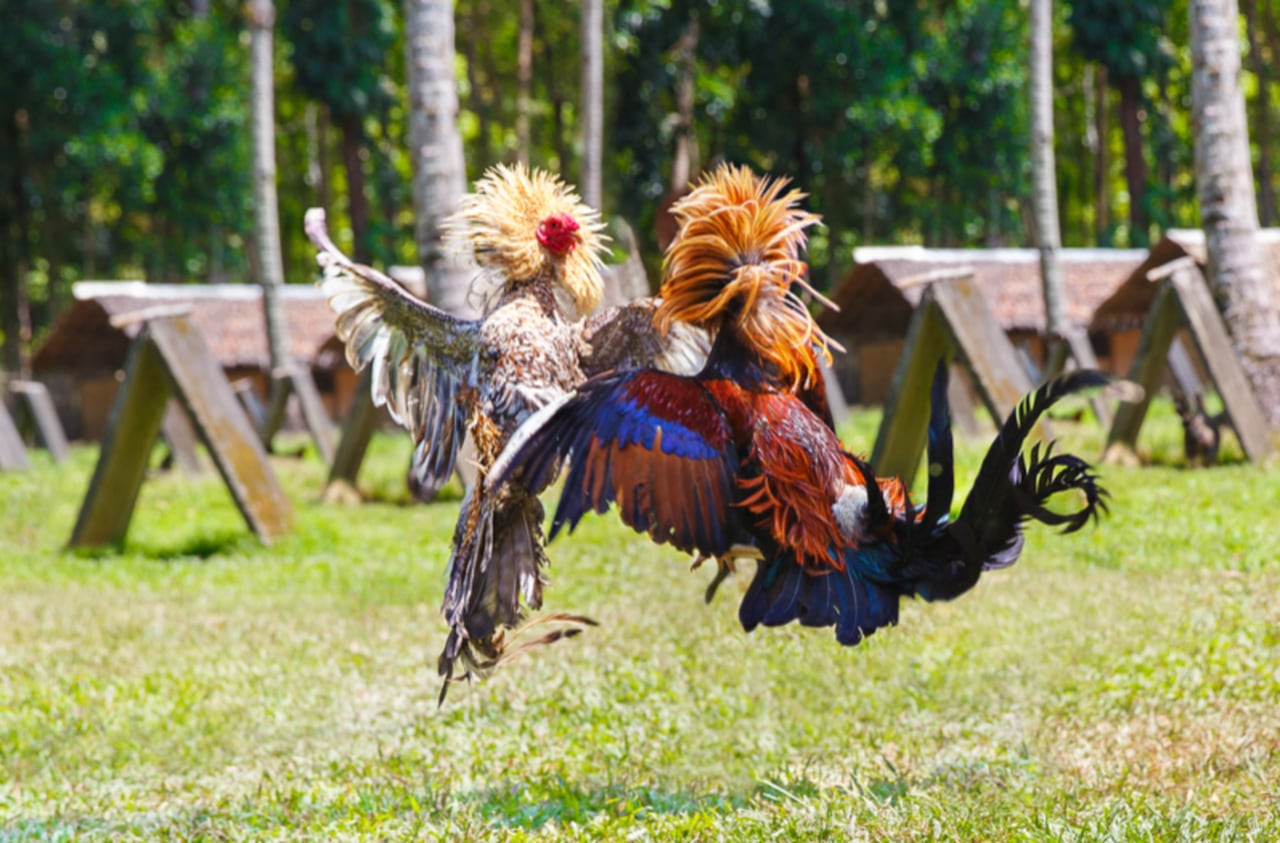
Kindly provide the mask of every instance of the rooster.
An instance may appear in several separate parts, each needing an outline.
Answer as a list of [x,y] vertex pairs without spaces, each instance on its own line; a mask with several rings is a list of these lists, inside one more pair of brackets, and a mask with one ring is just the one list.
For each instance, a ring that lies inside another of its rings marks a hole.
[[[594,314],[604,289],[600,271],[603,248],[600,218],[557,178],[544,172],[500,165],[488,171],[445,224],[446,248],[472,255],[482,272],[472,286],[483,301],[479,320],[460,319],[413,297],[382,273],[347,259],[328,238],[323,209],[310,209],[304,223],[323,270],[322,286],[336,315],[336,329],[353,369],[372,367],[372,400],[410,431],[415,445],[411,471],[423,485],[437,485],[451,475],[463,437],[469,435],[475,448],[477,479],[466,492],[454,533],[443,610],[450,632],[437,666],[446,679],[454,678],[456,660],[482,672],[503,657],[507,631],[521,627],[525,607],[539,608],[547,560],[542,530],[543,508],[534,493],[488,494],[483,479],[516,427],[534,411],[569,392],[588,375],[611,367],[653,365],[673,371],[696,371],[705,357],[707,341],[694,327],[660,337],[650,327],[656,303],[646,299]],[[586,618],[553,614],[544,619],[590,623]],[[546,641],[577,630],[548,632]]]
[[[1037,419],[1060,397],[1106,381],[1098,372],[1077,372],[1051,382],[1024,399],[999,431],[958,518],[949,518],[954,482],[945,365],[940,365],[933,386],[928,450],[930,473],[928,505],[914,506],[901,479],[878,479],[867,463],[845,451],[833,430],[805,401],[829,344],[793,290],[804,285],[804,229],[816,219],[796,207],[801,195],[744,168],[721,167],[673,208],[680,230],[668,251],[656,325],[686,324],[703,328],[716,337],[702,371],[689,377],[644,368],[601,373],[532,416],[491,469],[491,484],[543,489],[568,459],[569,468],[552,522],[551,538],[566,525],[571,531],[587,511],[605,512],[614,503],[623,522],[660,543],[718,560],[721,568],[707,598],[737,557],[756,556],[757,570],[740,606],[739,618],[746,630],[796,621],[809,626],[834,626],[837,639],[848,646],[896,620],[901,596],[951,600],[974,586],[983,571],[1008,566],[1021,554],[1023,523],[1030,519],[1076,531],[1105,507],[1104,493],[1085,461],[1039,445],[1023,456],[1024,441]],[[1083,506],[1060,515],[1044,506],[1050,496],[1073,489],[1083,493]]]

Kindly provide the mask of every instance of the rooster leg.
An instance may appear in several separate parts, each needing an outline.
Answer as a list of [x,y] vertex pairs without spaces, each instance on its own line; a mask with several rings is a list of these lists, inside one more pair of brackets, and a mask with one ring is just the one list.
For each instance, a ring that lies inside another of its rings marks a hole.
[[754,552],[753,558],[762,559],[763,555],[756,548],[738,544],[731,553],[716,558],[718,567],[717,572],[705,591],[704,598],[705,603],[709,604],[720,586],[730,575],[736,573],[736,566],[734,550],[745,549]]

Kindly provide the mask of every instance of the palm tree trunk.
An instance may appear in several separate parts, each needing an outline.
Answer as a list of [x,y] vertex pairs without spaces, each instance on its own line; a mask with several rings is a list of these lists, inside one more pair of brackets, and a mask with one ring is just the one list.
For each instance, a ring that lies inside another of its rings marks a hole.
[[1241,65],[1237,0],[1191,0],[1192,92],[1197,187],[1204,230],[1210,280],[1223,305],[1235,347],[1251,385],[1273,428],[1280,427],[1280,291],[1273,266],[1268,272],[1257,238],[1259,225],[1252,177],[1243,91],[1240,85]]
[[1141,100],[1140,78],[1132,74],[1119,77],[1117,86],[1120,94],[1120,122],[1124,138],[1126,177],[1129,196],[1130,246],[1146,246],[1149,240],[1148,221],[1145,205],[1147,178],[1147,168],[1140,122]]
[[1244,7],[1248,35],[1250,68],[1256,79],[1257,87],[1254,100],[1254,113],[1251,125],[1259,151],[1256,176],[1260,225],[1267,228],[1276,222],[1277,206],[1272,170],[1272,158],[1273,136],[1271,116],[1272,103],[1269,94],[1271,79],[1271,62],[1278,56],[1276,43],[1266,37],[1267,22],[1272,12],[1269,1],[1261,11],[1257,0],[1246,0]]
[[253,183],[255,243],[258,253],[259,282],[263,289],[263,303],[272,375],[268,417],[260,431],[268,448],[283,420],[290,381],[284,374],[288,361],[287,325],[280,296],[284,276],[277,203],[274,119],[273,32],[275,10],[271,0],[251,0],[246,10],[250,33],[253,169]]
[[250,0],[247,13],[250,29],[253,160],[253,193],[255,212],[255,241],[258,252],[265,318],[272,367],[277,369],[287,365],[287,330],[279,295],[284,279],[277,206],[272,45],[275,10],[271,0]]
[[442,251],[442,220],[456,208],[467,186],[461,137],[456,123],[459,107],[454,68],[454,25],[452,0],[405,0],[407,67],[410,104],[409,129],[413,175],[415,235],[420,263],[424,267],[429,300],[454,313],[468,313],[467,294],[470,271]]
[[601,209],[602,190],[603,104],[603,0],[583,0],[581,45],[582,59],[582,135],[583,154],[580,185],[583,199],[588,206]]
[[1059,264],[1061,241],[1056,184],[1056,164],[1054,150],[1052,67],[1052,13],[1050,0],[1030,0],[1031,41],[1030,63],[1031,93],[1033,206],[1036,222],[1036,238],[1039,251],[1045,312],[1045,336],[1049,346],[1048,364],[1050,372],[1060,368],[1066,357],[1059,351],[1063,348],[1062,337],[1066,327],[1063,284]]
[[520,0],[520,14],[517,47],[517,98],[516,129],[517,161],[528,166],[530,159],[531,137],[530,122],[532,102],[533,56],[533,45],[535,22],[535,7],[534,0]]
[[348,215],[354,239],[353,249],[356,260],[366,263],[370,260],[369,227],[369,206],[363,162],[361,153],[366,143],[360,117],[353,114],[344,116],[337,121],[341,139],[341,151],[347,183],[348,203]]
[[1106,67],[1098,63],[1095,74],[1095,99],[1094,132],[1096,136],[1096,147],[1093,176],[1095,211],[1095,236],[1096,246],[1111,246],[1110,192],[1109,187],[1110,153],[1109,134],[1110,130],[1107,73]]

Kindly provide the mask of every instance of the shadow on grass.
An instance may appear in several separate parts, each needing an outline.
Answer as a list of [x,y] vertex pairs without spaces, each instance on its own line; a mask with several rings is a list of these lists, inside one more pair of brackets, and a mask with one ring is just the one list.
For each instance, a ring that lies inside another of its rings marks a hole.
[[107,545],[96,547],[69,548],[68,552],[78,558],[96,561],[107,561],[124,556],[134,556],[157,561],[178,562],[193,560],[206,560],[213,556],[251,550],[262,546],[248,531],[227,529],[191,535],[175,536],[172,542],[126,542],[121,545]]
[[533,783],[524,782],[507,787],[483,790],[462,798],[463,802],[474,806],[482,816],[496,825],[535,830],[548,823],[584,823],[600,815],[618,818],[642,818],[648,814],[723,814],[742,808],[748,799],[720,794],[697,794],[652,787],[630,787],[618,785],[599,787],[587,787],[558,778]]

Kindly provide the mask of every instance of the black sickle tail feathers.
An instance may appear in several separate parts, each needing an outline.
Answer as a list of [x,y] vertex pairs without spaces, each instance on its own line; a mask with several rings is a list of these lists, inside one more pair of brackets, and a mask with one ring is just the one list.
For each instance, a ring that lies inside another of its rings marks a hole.
[[[934,411],[930,426],[930,498],[925,517],[911,527],[908,545],[920,564],[910,566],[924,572],[914,590],[925,600],[951,600],[973,587],[983,571],[1011,566],[1020,555],[1024,542],[1021,526],[1027,519],[1062,528],[1065,533],[1077,530],[1106,510],[1106,495],[1088,463],[1074,455],[1054,453],[1053,444],[1035,444],[1025,456],[1022,449],[1034,425],[1054,403],[1069,395],[1111,382],[1107,374],[1091,370],[1079,370],[1054,378],[1024,398],[1004,423],[988,451],[957,519],[947,524],[941,505],[935,506],[933,495],[950,491],[953,476],[948,422],[945,440],[935,439],[935,429],[943,430],[937,407],[945,402],[945,386],[940,396],[935,379]],[[1046,507],[1050,497],[1073,490],[1082,492],[1086,502],[1074,512],[1058,513]]]

